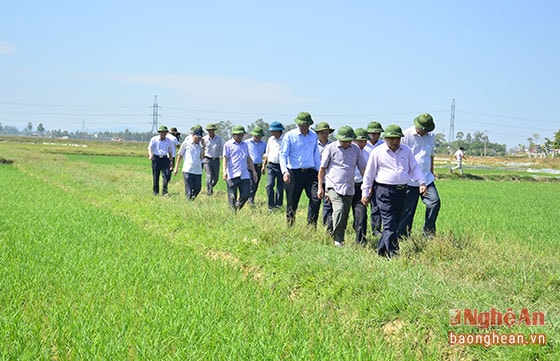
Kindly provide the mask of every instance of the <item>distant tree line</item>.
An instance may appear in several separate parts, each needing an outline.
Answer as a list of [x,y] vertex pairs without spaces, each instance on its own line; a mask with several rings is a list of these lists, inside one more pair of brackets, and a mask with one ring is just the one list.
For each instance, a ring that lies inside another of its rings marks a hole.
[[[0,134],[7,135],[17,135],[59,138],[67,137],[77,139],[131,141],[147,141],[154,135],[151,131],[143,132],[132,132],[128,129],[117,132],[104,131],[100,132],[92,132],[80,131],[70,132],[66,130],[47,130],[40,122],[35,129],[30,121],[22,132],[15,127],[0,124]],[[443,133],[435,133],[436,154],[452,154],[460,147],[464,147],[466,155],[477,156],[502,156],[508,153],[506,145],[492,142],[486,133],[478,130],[473,133],[458,132],[453,142],[448,142]],[[535,134],[527,139],[529,144],[527,148],[524,144],[518,144],[517,151],[523,153],[536,153],[547,152],[560,149],[560,130],[554,134],[554,138],[544,138],[543,143],[539,134]],[[226,139],[231,138],[231,131],[234,125],[230,120],[215,123],[217,127],[216,133]],[[247,137],[254,128],[258,126],[262,128],[266,139],[270,134],[269,128],[270,124],[259,118],[246,127]],[[190,134],[190,129],[179,129],[183,136]],[[295,128],[296,124],[285,125],[286,131]]]

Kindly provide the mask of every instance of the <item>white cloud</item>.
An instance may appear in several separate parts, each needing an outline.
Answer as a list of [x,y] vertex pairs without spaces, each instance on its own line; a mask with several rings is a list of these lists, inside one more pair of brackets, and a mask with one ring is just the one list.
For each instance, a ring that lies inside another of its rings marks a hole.
[[4,41],[0,41],[0,55],[8,55],[12,54],[16,52],[16,48],[15,45],[12,44]]

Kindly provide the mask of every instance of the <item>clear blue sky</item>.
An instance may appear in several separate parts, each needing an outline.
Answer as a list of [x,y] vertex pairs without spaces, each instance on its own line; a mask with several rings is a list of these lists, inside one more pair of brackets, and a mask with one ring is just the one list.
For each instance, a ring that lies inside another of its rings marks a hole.
[[316,122],[327,121],[335,128],[345,125],[364,127],[369,121],[378,120],[384,125],[395,123],[408,128],[418,113],[429,112],[434,116],[437,131],[449,136],[452,98],[456,101],[455,132],[487,131],[490,141],[507,144],[508,148],[527,141],[534,133],[551,138],[560,128],[558,104],[560,93],[560,1],[480,1],[291,1],[105,1],[4,1],[0,7],[0,123],[22,129],[31,121],[35,127],[41,122],[46,129],[80,130],[107,129],[151,130],[152,102],[157,94],[160,107],[160,123],[186,130],[195,124],[229,120],[236,124],[248,125],[259,118],[291,124],[299,111],[308,110]]

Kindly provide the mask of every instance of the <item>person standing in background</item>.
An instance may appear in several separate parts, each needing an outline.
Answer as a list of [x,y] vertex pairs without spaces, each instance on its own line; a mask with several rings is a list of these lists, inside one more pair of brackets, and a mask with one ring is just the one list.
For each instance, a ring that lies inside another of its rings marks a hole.
[[213,190],[217,183],[219,178],[220,164],[220,158],[223,152],[223,139],[218,135],[216,135],[217,126],[213,123],[209,123],[206,127],[208,134],[203,137],[202,144],[204,156],[202,162],[206,177],[206,183],[207,195],[213,195]]
[[259,126],[255,126],[251,133],[252,137],[249,139],[245,140],[245,142],[248,146],[249,154],[253,162],[256,173],[256,179],[257,180],[253,181],[254,176],[250,178],[250,188],[249,205],[254,206],[254,201],[256,192],[257,192],[261,177],[263,165],[263,156],[265,152],[266,148],[266,143],[261,140],[264,135],[264,130]]
[[427,113],[422,113],[414,119],[414,125],[404,131],[404,136],[402,143],[410,148],[416,160],[420,166],[424,178],[426,183],[427,190],[423,195],[419,190],[419,183],[413,180],[409,180],[406,192],[406,200],[403,216],[398,227],[398,237],[409,237],[419,198],[421,198],[426,208],[423,229],[423,234],[428,237],[433,237],[436,233],[436,223],[441,205],[440,198],[435,184],[434,165],[435,138],[432,132],[435,128],[435,124],[431,115]]
[[153,180],[153,194],[157,196],[159,193],[159,178],[161,173],[163,179],[162,194],[165,197],[168,193],[168,184],[170,177],[172,164],[171,159],[175,147],[170,139],[166,137],[168,130],[167,126],[161,125],[158,130],[159,135],[151,138],[148,147],[148,156],[151,161]]
[[[380,139],[381,134],[384,130],[381,124],[376,121],[372,121],[367,125],[368,142],[366,145],[366,150],[369,154],[373,149],[382,144],[384,144],[384,140]],[[371,197],[370,223],[371,223],[372,234],[375,238],[381,236],[381,229],[382,223],[381,216],[379,208],[376,203],[376,197]],[[376,186],[374,182],[373,189],[374,194]]]
[[[331,128],[327,122],[320,122],[314,129],[317,134],[319,151],[320,155],[322,155],[323,149],[332,142],[329,139],[330,134],[334,132],[335,129]],[[323,189],[324,196],[322,199],[323,206],[322,219],[322,223],[326,228],[327,234],[332,234],[333,230],[333,213],[332,204],[327,195],[326,189]],[[323,181],[323,187],[326,185]]]
[[459,170],[461,175],[463,175],[463,160],[467,158],[465,157],[464,153],[464,149],[463,147],[459,147],[459,148],[454,154],[454,156],[457,162],[457,165],[454,167],[450,168],[450,173],[453,173],[453,170]]
[[[172,141],[173,145],[173,150],[171,162],[171,169],[174,169],[176,161],[176,153],[178,148],[181,144],[178,138],[173,134],[173,130],[177,131],[176,130],[176,128],[171,128],[172,131],[165,136],[170,139]],[[171,179],[172,173],[170,173],[169,178],[170,181]]]
[[[368,221],[367,212],[367,206],[361,203],[362,195],[361,187],[363,182],[363,169],[356,167],[354,176],[355,188],[354,196],[352,200],[352,211],[354,220],[353,225],[356,236],[355,240],[357,245],[366,245],[367,241],[367,225]],[[355,131],[356,138],[353,142],[358,146],[361,151],[361,154],[366,163],[369,158],[369,155],[372,148],[366,147],[368,140],[367,130],[362,128],[357,128]]]
[[[265,153],[263,157],[263,168],[262,172],[267,172],[267,183],[266,188],[269,210],[275,210],[281,208],[283,204],[284,183],[279,161],[281,143],[283,138],[282,133],[285,128],[279,121],[273,121],[270,125],[269,129],[271,134],[267,142]],[[276,183],[276,190],[274,189]]]

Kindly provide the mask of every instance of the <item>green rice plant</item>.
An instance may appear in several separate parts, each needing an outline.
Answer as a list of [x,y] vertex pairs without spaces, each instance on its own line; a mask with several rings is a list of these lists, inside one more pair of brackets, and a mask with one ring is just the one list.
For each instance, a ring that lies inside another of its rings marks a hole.
[[[444,359],[553,360],[558,358],[559,250],[555,235],[557,183],[486,181],[447,178],[437,181],[442,203],[436,239],[423,239],[420,234],[424,206],[419,204],[412,238],[401,242],[402,256],[389,262],[377,256],[371,247],[334,247],[322,226],[312,230],[305,226],[305,201],[300,205],[295,226],[287,229],[283,212],[267,213],[262,183],[256,208],[246,207],[235,214],[229,210],[223,180],[212,198],[202,195],[193,202],[185,201],[181,176],[172,178],[169,198],[151,196],[151,173],[147,159],[136,157],[85,155],[61,155],[42,152],[40,146],[17,149],[0,144],[2,155],[15,163],[0,167],[0,197],[9,210],[1,221],[0,327],[6,330],[0,343],[0,353],[4,358],[121,359],[348,359],[379,360]],[[458,308],[492,309],[525,308],[546,313],[546,326],[495,328],[498,332],[546,333],[548,341],[546,346],[449,346],[448,331],[479,332],[479,328],[450,326],[448,310]],[[17,191],[9,186],[18,182]]]

